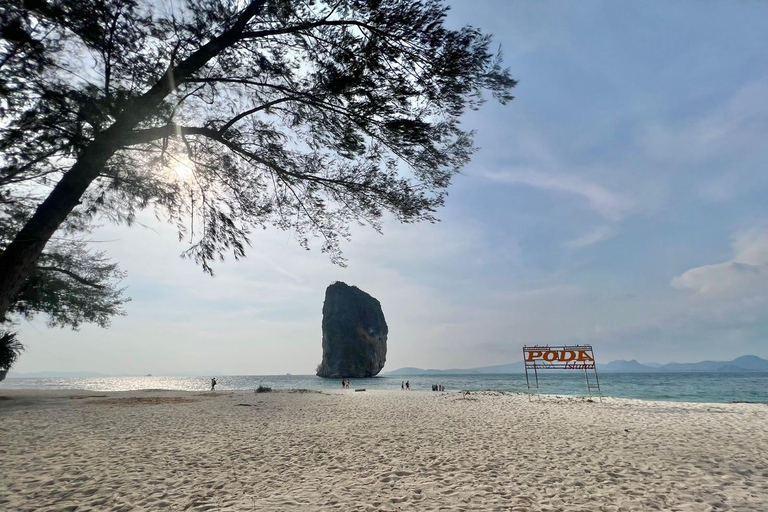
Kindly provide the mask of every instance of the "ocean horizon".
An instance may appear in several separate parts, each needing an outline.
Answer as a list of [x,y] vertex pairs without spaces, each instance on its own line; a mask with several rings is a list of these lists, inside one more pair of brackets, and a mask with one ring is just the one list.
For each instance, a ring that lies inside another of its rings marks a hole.
[[[601,396],[658,401],[714,403],[751,402],[768,404],[768,372],[733,373],[715,372],[607,373],[599,375]],[[29,378],[10,376],[0,384],[0,389],[81,390],[106,392],[151,389],[194,391],[210,391],[210,378],[215,376],[217,380],[216,391],[236,391],[251,390],[264,386],[277,390],[301,389],[322,390],[341,389],[341,379],[328,379],[310,375],[246,375],[240,376],[213,375],[209,376],[151,376],[97,377]],[[382,375],[371,378],[351,379],[351,389],[400,390],[402,382],[409,381],[412,391],[430,391],[433,384],[442,384],[448,392],[473,391],[536,392],[526,386],[525,374],[498,374],[466,375],[437,374],[433,375]],[[583,373],[539,372],[539,393],[547,395],[574,396],[589,396]],[[597,396],[597,392],[594,388],[590,396]]]

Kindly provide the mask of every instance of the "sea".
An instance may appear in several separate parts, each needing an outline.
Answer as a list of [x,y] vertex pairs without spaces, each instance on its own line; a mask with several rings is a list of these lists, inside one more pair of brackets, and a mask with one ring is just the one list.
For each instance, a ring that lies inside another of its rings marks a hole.
[[[645,400],[718,403],[746,402],[768,404],[768,372],[730,373],[716,372],[603,373],[599,375],[600,390],[587,388],[583,372],[539,372],[539,390],[528,388],[525,374],[419,375],[385,375],[363,379],[351,379],[351,389],[400,390],[403,383],[408,380],[411,390],[430,391],[433,384],[442,384],[448,392],[489,390],[563,396],[602,396]],[[42,389],[57,390],[70,389],[96,391],[124,391],[154,389],[196,391],[210,390],[210,376],[134,376],[129,377],[65,378],[8,378],[0,383],[0,393],[4,389]],[[217,383],[216,390],[254,390],[261,385],[276,390],[305,389],[320,390],[341,389],[341,379],[326,379],[311,375],[264,375],[226,376],[216,375]]]

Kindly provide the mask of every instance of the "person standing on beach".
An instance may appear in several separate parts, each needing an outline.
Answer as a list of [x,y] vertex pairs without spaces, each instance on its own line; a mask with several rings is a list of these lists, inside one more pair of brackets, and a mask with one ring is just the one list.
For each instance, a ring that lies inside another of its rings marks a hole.
[[405,386],[406,386],[406,390],[410,390],[410,385],[409,381],[406,381]]
[[211,379],[211,391],[215,391],[215,387],[217,383],[216,379],[215,377]]
[[404,390],[405,388],[405,382],[403,381],[401,381],[401,390]]

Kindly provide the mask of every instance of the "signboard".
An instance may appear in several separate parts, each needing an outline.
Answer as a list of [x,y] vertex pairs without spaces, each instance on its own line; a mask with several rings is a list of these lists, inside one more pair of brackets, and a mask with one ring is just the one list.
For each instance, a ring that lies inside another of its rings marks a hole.
[[[584,370],[589,396],[595,388],[600,395],[599,379],[597,372],[593,348],[589,345],[553,346],[523,346],[523,356],[525,367],[526,379],[529,391],[532,387],[529,377],[529,370],[533,370],[535,378],[535,389],[539,392],[538,369]],[[594,375],[590,381],[590,369]]]
[[531,369],[572,369],[583,370],[595,369],[595,362],[593,350],[591,346],[585,345],[583,346],[570,346],[542,347],[538,346],[528,347],[523,347],[523,351],[526,368]]

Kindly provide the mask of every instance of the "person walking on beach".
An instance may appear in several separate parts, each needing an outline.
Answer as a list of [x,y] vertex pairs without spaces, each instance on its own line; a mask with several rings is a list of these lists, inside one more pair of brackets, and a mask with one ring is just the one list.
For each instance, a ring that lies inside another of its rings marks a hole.
[[401,390],[404,390],[405,388],[405,382],[403,381],[401,381]]
[[215,391],[215,387],[217,383],[216,379],[215,377],[211,379],[211,391]]
[[410,385],[409,381],[406,381],[405,386],[406,386],[406,390],[410,390]]

